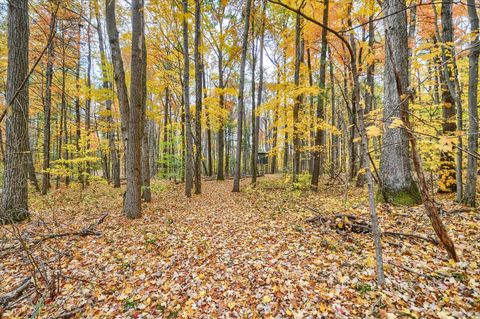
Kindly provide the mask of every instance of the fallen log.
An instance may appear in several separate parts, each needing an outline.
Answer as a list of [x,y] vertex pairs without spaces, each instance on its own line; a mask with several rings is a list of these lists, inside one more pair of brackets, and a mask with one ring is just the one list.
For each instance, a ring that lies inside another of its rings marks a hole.
[[[357,217],[352,215],[344,214],[337,214],[332,218],[328,218],[318,215],[312,218],[306,220],[306,222],[313,224],[319,224],[323,225],[328,224],[332,228],[334,228],[338,231],[348,231],[353,232],[358,234],[362,234],[371,233],[372,229],[371,225],[367,221],[362,221]],[[385,231],[380,234],[383,236],[399,237],[412,238],[421,240],[429,242],[433,244],[437,245],[440,243],[436,239],[425,235],[419,234],[412,234],[399,232],[389,231]],[[309,209],[319,214],[319,211],[311,207],[306,207]]]
[[[108,213],[103,214],[96,222],[89,225],[83,228],[79,231],[61,233],[46,235],[39,235],[35,236],[33,241],[31,241],[31,246],[36,245],[42,242],[50,239],[63,237],[74,236],[84,237],[93,235],[94,236],[100,236],[101,232],[97,231],[96,228],[99,225],[103,223],[108,215]],[[6,247],[2,250],[3,252],[0,257],[4,257],[23,246],[19,243],[14,245],[10,245]],[[32,238],[26,238],[31,240]]]
[[54,238],[64,237],[71,236],[78,236],[83,237],[91,235],[97,236],[101,236],[101,232],[97,231],[96,228],[98,225],[102,224],[108,215],[108,213],[102,215],[100,219],[96,222],[91,224],[76,232],[68,232],[56,234],[45,235],[38,239],[34,242],[35,244],[42,241]]
[[33,278],[29,277],[25,279],[24,279],[22,283],[16,288],[10,292],[0,297],[0,315],[3,311],[1,310],[4,309],[8,306],[8,304],[14,301],[22,295],[22,293],[32,285],[32,279]]
[[422,240],[433,243],[433,244],[438,245],[439,243],[437,239],[427,236],[426,236],[419,234],[414,234],[404,233],[398,232],[386,231],[382,233],[382,235],[404,237],[408,237]]

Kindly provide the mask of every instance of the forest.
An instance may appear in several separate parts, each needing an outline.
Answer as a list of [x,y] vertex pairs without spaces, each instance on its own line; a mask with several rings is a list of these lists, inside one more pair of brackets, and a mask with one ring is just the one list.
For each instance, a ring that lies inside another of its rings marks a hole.
[[480,214],[476,204],[479,191],[479,108],[480,2],[473,0],[0,0],[0,318],[342,318],[480,318]]

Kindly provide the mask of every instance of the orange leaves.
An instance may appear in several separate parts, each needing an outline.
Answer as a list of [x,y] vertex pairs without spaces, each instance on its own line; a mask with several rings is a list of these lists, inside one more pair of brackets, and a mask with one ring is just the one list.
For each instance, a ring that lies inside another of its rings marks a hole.
[[[479,244],[475,239],[480,229],[474,212],[444,213],[452,232],[463,235],[457,237],[457,246],[466,263],[452,264],[439,258],[441,247],[413,240],[388,237],[383,240],[389,284],[380,292],[375,289],[373,247],[368,235],[334,231],[327,225],[312,226],[304,221],[313,215],[305,206],[317,207],[321,215],[333,217],[339,213],[368,218],[364,189],[349,188],[346,205],[343,185],[331,185],[314,194],[305,188],[290,189],[290,182],[277,175],[259,178],[256,188],[244,186],[245,192],[233,195],[229,190],[229,181],[204,183],[204,194],[185,201],[181,185],[166,183],[154,193],[154,201],[146,206],[143,219],[130,221],[121,214],[122,190],[114,190],[108,185],[92,184],[80,194],[71,188],[52,191],[47,198],[34,197],[32,201],[35,212],[32,222],[22,225],[27,233],[46,233],[42,223],[35,223],[38,215],[58,232],[63,228],[78,229],[102,212],[109,211],[111,216],[99,227],[100,237],[85,238],[75,237],[58,239],[40,247],[45,262],[54,261],[58,248],[66,254],[61,260],[63,277],[58,298],[45,305],[41,314],[46,318],[56,316],[61,308],[71,309],[86,304],[83,315],[92,318],[198,318],[237,317],[292,318],[321,317],[356,318],[373,316],[371,304],[382,301],[380,318],[400,318],[407,313],[418,318],[457,317],[460,308],[466,317],[473,315],[475,298],[470,292],[478,290],[480,279],[477,272]],[[404,209],[392,207],[378,210],[383,229],[430,234],[430,224],[421,207]],[[16,279],[27,273],[22,256],[10,256],[1,260],[0,280],[6,284],[0,288],[0,294],[14,286]],[[28,299],[4,315],[21,318],[32,312]],[[457,205],[448,202],[443,204],[446,212],[457,209]],[[59,225],[50,222],[54,212]]]

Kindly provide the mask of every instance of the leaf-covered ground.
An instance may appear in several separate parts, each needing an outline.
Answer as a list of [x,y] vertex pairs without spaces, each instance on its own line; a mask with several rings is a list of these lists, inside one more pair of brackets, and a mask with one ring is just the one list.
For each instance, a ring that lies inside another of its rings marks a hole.
[[[0,296],[16,287],[36,269],[39,288],[45,299],[32,289],[13,308],[5,310],[3,318],[60,318],[73,309],[78,318],[389,318],[480,318],[480,216],[478,212],[461,209],[445,199],[442,217],[453,237],[462,262],[455,264],[449,262],[442,247],[414,238],[383,237],[387,286],[379,291],[375,284],[373,244],[370,235],[338,230],[335,224],[312,224],[305,221],[316,214],[309,208],[314,208],[326,218],[334,218],[335,214],[342,213],[368,220],[365,191],[353,188],[345,196],[342,186],[322,186],[318,193],[302,190],[292,190],[280,175],[261,178],[257,189],[250,188],[244,179],[242,193],[231,193],[231,182],[207,181],[203,183],[203,194],[188,199],[183,196],[183,184],[156,182],[154,186],[154,202],[144,205],[143,218],[131,221],[121,214],[122,191],[97,183],[82,191],[77,188],[54,190],[46,197],[34,196],[31,201],[34,214],[31,221],[14,229],[10,225],[1,229],[0,237],[4,247],[13,242],[12,238],[21,234],[25,247],[0,256]],[[383,208],[379,207],[382,230],[433,236],[433,232],[422,208]],[[95,222],[107,212],[106,220],[95,228],[101,235],[73,236],[45,239],[44,235],[78,231]],[[46,273],[59,287],[57,294],[47,295],[40,273]],[[347,222],[339,218],[335,223]]]

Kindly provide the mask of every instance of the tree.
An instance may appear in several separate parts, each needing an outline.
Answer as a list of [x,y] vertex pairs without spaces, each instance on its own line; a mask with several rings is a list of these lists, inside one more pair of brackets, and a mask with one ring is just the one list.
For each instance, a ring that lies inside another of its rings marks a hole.
[[144,128],[143,123],[145,99],[146,81],[146,65],[144,25],[144,0],[133,0],[131,5],[132,11],[132,47],[131,70],[132,75],[130,96],[131,98],[131,104],[129,109],[128,130],[128,138],[126,158],[127,187],[125,196],[124,213],[130,218],[137,218],[141,216],[141,211],[142,157],[142,141]]
[[[401,0],[385,0],[383,8],[385,17],[385,59],[384,82],[384,111],[383,116],[384,128],[383,143],[381,152],[380,169],[383,191],[386,196],[385,200],[389,202],[407,205],[418,204],[420,200],[418,188],[412,178],[409,161],[408,138],[404,127],[392,127],[393,121],[401,117],[402,112],[408,112],[407,107],[397,90],[396,75],[404,88],[408,88],[408,41],[406,13],[403,9],[406,4]],[[394,71],[394,65],[398,71],[397,76]]]
[[[262,10],[260,36],[259,59],[259,83],[257,101],[257,107],[259,107],[262,103],[263,86],[264,76],[263,58],[264,54],[265,36],[266,12],[266,0],[262,0]],[[255,108],[252,108],[252,125],[253,123],[252,135],[252,180],[251,181],[255,186],[257,177],[257,155],[259,147],[259,131],[260,117],[256,113]],[[256,97],[252,96],[253,100]],[[253,84],[254,86],[254,79]]]
[[[218,1],[220,15],[219,13],[218,24],[219,24],[218,28],[220,34],[217,48],[218,62],[218,88],[220,92],[219,95],[219,107],[222,111],[225,107],[224,82],[224,68],[223,61],[224,57],[223,48],[224,41],[223,28],[223,16],[225,12],[225,7],[222,0]],[[217,167],[217,180],[224,180],[224,159],[225,155],[224,154],[225,145],[224,123],[223,119],[220,119],[219,128],[217,136],[217,150],[218,154]]]
[[[112,98],[109,96],[105,101],[105,105],[107,113],[107,121],[108,125],[107,130],[107,136],[111,162],[111,175],[107,174],[113,181],[114,187],[120,187],[120,163],[115,143],[115,131],[112,113]],[[97,31],[99,42],[102,76],[102,81],[103,89],[108,92],[112,90],[112,85],[107,70],[107,57],[105,53],[105,48],[102,24],[101,23],[99,10],[97,1],[95,0],[94,4],[97,23]],[[109,164],[106,169],[110,171]]]
[[7,78],[7,91],[6,96],[7,106],[10,110],[6,116],[6,141],[3,191],[0,209],[0,222],[19,222],[29,217],[28,206],[28,162],[29,158],[28,131],[28,112],[29,108],[28,77],[29,28],[28,13],[28,0],[8,1],[8,55]]
[[200,51],[201,37],[201,7],[200,0],[195,0],[195,28],[194,51],[195,75],[195,170],[194,168],[195,176],[195,194],[201,194],[201,167],[202,147],[201,138],[202,140],[201,129],[202,97],[202,67]]
[[[300,172],[301,148],[300,142],[301,142],[300,136],[299,119],[299,114],[303,101],[303,95],[297,92],[295,98],[293,110],[293,179],[292,177],[293,182],[298,182],[298,176]],[[298,13],[296,17],[295,32],[295,60],[294,83],[296,89],[299,90],[300,86],[300,68],[303,62],[303,54],[304,56],[303,47],[303,22],[301,17]]]
[[183,73],[183,101],[184,105],[185,127],[186,150],[185,159],[185,193],[187,197],[191,197],[191,190],[193,186],[193,134],[191,124],[190,99],[189,88],[190,74],[189,65],[190,67],[189,58],[189,47],[188,23],[187,19],[188,11],[188,0],[183,0],[183,11],[184,15],[183,20],[183,54],[184,58]]
[[115,0],[105,0],[106,25],[111,51],[112,60],[114,72],[114,78],[117,90],[117,94],[121,116],[121,128],[125,148],[127,144],[129,109],[129,103],[128,92],[126,84],[124,66],[119,41],[119,33],[116,25]]
[[472,207],[476,207],[476,192],[477,170],[477,158],[474,154],[478,154],[478,62],[480,53],[479,30],[479,20],[474,0],[467,0],[468,11],[471,29],[473,36],[469,56],[469,70],[468,93],[468,106],[469,118],[468,141],[468,153],[467,176],[464,199],[464,203]]
[[[319,87],[320,91],[318,97],[316,114],[317,120],[319,122],[323,121],[324,115],[324,109],[326,93],[325,91],[326,73],[327,38],[327,31],[324,27],[322,30],[321,41],[320,70]],[[312,189],[317,190],[321,168],[321,157],[320,146],[321,148],[324,133],[323,129],[319,128],[319,123],[318,122],[315,136],[315,150],[313,154],[314,162],[311,183]],[[329,0],[324,0],[323,18],[322,22],[324,25],[328,25]]]
[[[455,121],[456,109],[461,111],[461,102],[458,97],[459,90],[457,90],[458,86],[454,84],[454,80],[456,69],[455,55],[450,43],[453,43],[453,22],[452,11],[453,1],[447,1],[442,4],[441,11],[441,19],[442,31],[440,32],[437,21],[437,9],[432,3],[435,20],[436,42],[440,44],[441,53],[440,78],[440,82],[443,120],[442,125],[442,133],[446,136],[452,136],[457,128]],[[459,193],[462,194],[461,167],[461,155],[456,167],[453,154],[453,150],[445,151],[442,150],[440,155],[439,192],[444,192],[446,193],[453,192],[458,189]],[[456,177],[456,168],[458,166],[460,175]],[[460,178],[458,185],[456,178]]]
[[146,63],[147,55],[145,41],[143,43],[143,50],[144,70],[145,75],[143,78],[144,83],[143,84],[143,103],[142,110],[143,132],[141,153],[142,158],[141,163],[142,161],[142,197],[145,202],[151,202],[152,198],[151,191],[151,184],[150,179],[151,175],[150,164],[150,151],[149,120],[146,119],[146,113],[147,109],[146,100],[146,83],[147,79],[146,74]]
[[[45,196],[50,186],[50,175],[48,171],[50,167],[50,147],[51,133],[50,135],[51,127],[51,111],[52,93],[51,91],[53,75],[54,44],[54,40],[49,42],[47,52],[47,63],[45,76],[46,80],[45,87],[44,116],[44,128],[43,132],[44,136],[43,155],[43,163],[42,184],[41,193]],[[56,16],[52,10],[50,17],[50,34],[54,34],[56,27]]]
[[243,126],[244,108],[244,89],[246,60],[247,54],[248,39],[250,23],[250,18],[251,6],[252,0],[247,0],[245,4],[244,17],[244,27],[242,39],[242,47],[240,67],[240,71],[239,90],[238,94],[237,117],[237,141],[235,163],[235,170],[233,188],[233,192],[240,192],[241,165],[242,145]]

